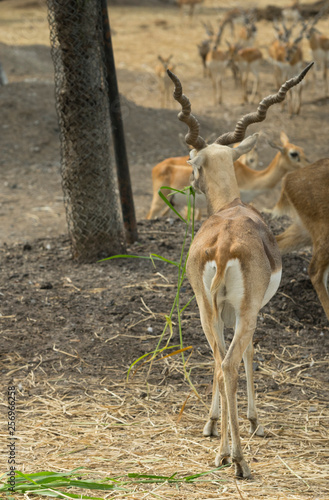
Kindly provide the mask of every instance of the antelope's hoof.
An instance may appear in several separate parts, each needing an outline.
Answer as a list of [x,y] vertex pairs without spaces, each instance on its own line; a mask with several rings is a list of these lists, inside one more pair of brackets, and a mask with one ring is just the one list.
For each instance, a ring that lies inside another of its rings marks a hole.
[[229,452],[228,454],[224,454],[220,453],[216,456],[215,461],[215,466],[218,467],[231,464],[230,456]]
[[236,462],[235,463],[235,474],[237,478],[249,479],[252,477],[251,472],[249,467],[244,459],[240,460],[242,461]]
[[265,435],[264,427],[262,425],[258,425],[257,429],[256,430],[255,434],[260,437],[264,437]]
[[217,419],[210,419],[206,424],[204,427],[203,431],[203,435],[207,437],[213,436],[214,437],[218,437],[219,435],[217,428]]
[[250,421],[250,428],[249,432],[252,436],[254,434],[260,437],[264,437],[265,433],[264,428],[263,426],[254,421]]

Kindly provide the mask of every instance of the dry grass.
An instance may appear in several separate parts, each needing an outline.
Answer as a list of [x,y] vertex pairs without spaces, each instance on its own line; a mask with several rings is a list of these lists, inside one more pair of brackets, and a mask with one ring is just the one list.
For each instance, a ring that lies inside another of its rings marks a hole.
[[[82,375],[69,379],[65,378],[65,371],[46,378],[41,365],[25,377],[19,376],[20,360],[12,357],[6,360],[5,366],[19,390],[17,396],[17,468],[27,473],[45,470],[66,471],[79,467],[94,480],[123,476],[126,480],[128,473],[168,476],[176,473],[178,478],[214,469],[215,451],[219,444],[219,440],[203,438],[202,431],[210,398],[209,387],[197,386],[201,396],[199,400],[179,376],[177,384],[166,383],[181,370],[180,359],[168,359],[153,365],[148,383],[142,370],[127,384],[124,374],[109,370],[104,380],[84,379]],[[315,363],[307,357],[302,364],[303,348],[299,346],[287,346],[278,354],[274,353],[269,361],[261,364],[255,382],[274,380],[279,387],[284,383],[299,388],[306,394],[305,399],[294,399],[280,390],[258,394],[259,417],[268,430],[265,440],[248,436],[244,391],[240,390],[239,399],[241,433],[246,457],[252,468],[253,480],[236,482],[232,467],[211,473],[193,483],[133,484],[125,485],[125,491],[102,493],[102,498],[141,499],[145,498],[176,499],[292,499],[329,499],[329,453],[328,438],[329,416],[328,402],[322,399],[322,394],[328,390],[328,385],[310,376]],[[203,364],[192,366],[192,378],[195,383],[199,369],[208,374],[211,381],[212,361],[207,359]],[[2,438],[6,438],[6,401],[3,392],[1,396],[2,420]],[[1,453],[1,471],[6,472],[6,452]],[[328,361],[321,361],[324,370],[328,368]],[[15,494],[16,499],[25,497]]]
[[[211,381],[212,363],[209,357],[202,365],[192,365],[192,378],[201,396],[199,400],[182,381],[182,368],[179,359],[171,358],[153,366],[150,380],[146,380],[147,368],[139,371],[134,379],[126,382],[124,373],[108,368],[104,380],[84,377],[83,362],[68,357],[66,362],[76,366],[76,376],[66,376],[65,365],[54,365],[50,376],[45,373],[42,362],[31,371],[17,355],[4,358],[2,384],[3,390],[0,395],[1,421],[0,425],[2,442],[7,439],[7,415],[6,386],[13,383],[17,388],[17,468],[27,473],[44,470],[68,471],[80,466],[93,480],[123,476],[133,473],[169,476],[176,473],[178,477],[212,470],[219,440],[203,438],[202,433],[210,398],[209,388],[198,384],[198,372],[208,373]],[[212,473],[192,484],[130,484],[125,492],[103,493],[104,498],[142,499],[146,498],[202,500],[213,499],[329,499],[329,447],[328,442],[329,406],[323,395],[328,393],[329,386],[312,374],[328,370],[328,360],[313,361],[303,353],[303,346],[290,345],[275,353],[263,353],[267,360],[260,364],[256,380],[261,382],[266,389],[258,394],[258,407],[261,420],[268,432],[265,439],[249,437],[244,390],[239,393],[240,425],[246,456],[254,476],[252,481],[235,481],[232,467]],[[142,22],[154,26],[156,21],[150,10],[132,10],[115,7],[110,14],[117,33],[114,42],[119,67],[148,71],[158,55],[149,50],[148,41],[153,41],[154,31],[150,29],[146,39],[139,36]],[[44,5],[37,16],[30,16],[26,10],[10,9],[7,0],[0,3],[2,33],[0,41],[9,44],[49,43],[49,33]],[[183,43],[197,30],[195,38],[199,40],[204,35],[202,26],[185,26],[184,33],[175,11],[165,13],[172,31],[158,30],[156,42],[170,52],[178,46],[185,47],[177,61],[182,70],[188,69],[192,60],[191,73],[199,71],[200,64],[194,43],[189,45]],[[7,452],[3,445],[0,455],[0,473],[7,470]],[[260,28],[260,37],[269,36],[265,22]],[[268,390],[272,381],[279,387],[275,390]],[[204,83],[194,84],[196,94]],[[14,494],[18,500],[32,497]],[[282,386],[291,388],[288,395]],[[125,26],[130,15],[129,29]],[[327,19],[322,26],[329,26]]]

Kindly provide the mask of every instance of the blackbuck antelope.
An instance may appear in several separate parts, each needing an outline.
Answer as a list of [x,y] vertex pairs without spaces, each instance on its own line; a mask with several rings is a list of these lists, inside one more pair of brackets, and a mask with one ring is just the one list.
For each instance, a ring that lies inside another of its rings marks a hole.
[[[164,216],[168,213],[169,208],[160,197],[158,193],[162,186],[167,186],[179,190],[183,189],[190,184],[190,179],[192,172],[192,167],[188,165],[189,156],[167,158],[152,168],[152,178],[153,196],[150,210],[146,218],[151,219]],[[253,169],[257,168],[258,164],[258,158],[257,143],[253,148],[239,158],[239,162]],[[205,204],[203,199],[201,202],[198,196],[196,205],[197,211],[197,218],[201,219],[201,211]],[[177,195],[171,196],[163,190],[163,194],[172,200],[177,208]],[[183,202],[187,202],[185,198]]]
[[254,43],[254,40],[257,33],[257,28],[255,24],[255,12],[252,10],[246,10],[239,8],[232,8],[226,12],[222,19],[222,25],[230,25],[231,37],[239,44],[244,46],[248,46]]
[[286,214],[292,217],[294,221],[284,232],[275,237],[282,255],[305,246],[313,246],[313,253],[308,271],[309,275],[326,315],[329,321],[328,275],[329,271],[329,159],[325,158],[316,162],[299,171],[290,173],[284,178],[280,198],[272,211],[273,215],[277,216]]
[[212,40],[213,42],[214,33],[213,29],[210,23],[203,23],[203,25],[205,29],[207,37],[203,40],[197,45],[199,54],[201,58],[203,67],[203,76],[206,77],[208,73],[206,62],[206,59],[207,55],[211,48]]
[[[284,31],[279,31],[277,26],[275,24],[274,26],[278,34],[278,36],[271,44],[268,49],[270,59],[274,67],[275,86],[278,88],[282,81],[290,77],[300,71],[303,63],[303,53],[300,44],[303,37],[304,27],[301,32],[293,41],[288,41],[291,34],[291,28],[289,31],[283,23]],[[288,107],[290,115],[300,113],[302,101],[302,84],[293,89],[288,98]]]
[[238,31],[238,38],[237,42],[240,46],[245,47],[251,47],[254,45],[257,33],[257,28],[253,16],[245,13],[244,18],[243,24]]
[[[320,69],[322,72],[326,96],[329,92],[329,89],[327,72],[329,64],[329,37],[322,35],[320,31],[315,26],[326,10],[328,9],[328,5],[319,11],[319,12],[309,24],[305,24],[304,27],[306,33],[306,37],[309,41],[309,44],[312,52],[312,56],[315,62],[315,70]],[[313,73],[316,80],[317,71]]]
[[[260,64],[262,60],[262,53],[258,48],[252,47],[241,48],[236,45],[232,45],[227,42],[229,46],[228,54],[228,58],[230,62],[238,67],[241,78],[243,98],[243,102],[249,102],[253,103],[255,97],[259,90],[259,78]],[[250,72],[252,74],[254,79],[252,92],[250,98],[248,98],[248,81]]]
[[169,57],[165,58],[159,55],[158,59],[160,63],[155,66],[155,72],[158,78],[160,94],[161,94],[161,106],[164,107],[169,104],[170,100],[170,87],[171,83],[169,78],[167,74],[168,69],[172,71],[174,70],[174,65],[171,61],[173,56],[171,54]]
[[[283,100],[288,90],[300,82],[309,69],[310,64],[301,74],[283,84],[278,93],[264,98],[258,106],[257,112],[246,115],[237,122],[234,132],[223,134],[209,146],[199,134],[199,123],[191,113],[191,106],[187,97],[183,95],[180,81],[173,73],[167,72],[175,85],[174,98],[183,108],[177,117],[188,125],[189,130],[185,140],[192,147],[190,164],[193,170],[193,187],[206,195],[209,217],[203,224],[191,244],[187,265],[187,274],[197,300],[203,329],[212,350],[215,362],[212,402],[209,417],[203,432],[205,436],[218,435],[217,424],[219,417],[219,403],[221,399],[221,443],[215,462],[217,466],[226,463],[231,455],[237,477],[250,478],[251,472],[244,458],[240,439],[237,402],[238,369],[243,358],[246,371],[248,402],[248,416],[251,434],[264,435],[264,431],[258,420],[255,402],[252,361],[253,357],[253,345],[252,340],[260,308],[268,302],[279,286],[281,275],[281,257],[275,238],[267,227],[258,211],[240,201],[233,163],[239,156],[252,148],[257,140],[256,134],[243,140],[248,125],[265,120],[268,107]],[[224,325],[234,327],[234,337],[227,352],[224,337]],[[228,432],[229,420],[232,440],[232,453],[229,445]],[[242,140],[241,144],[235,149],[226,146]]]
[[265,169],[256,171],[242,164],[239,160],[234,163],[235,172],[240,192],[241,200],[247,203],[251,202],[254,198],[260,195],[273,190],[287,173],[294,171],[309,164],[309,162],[302,148],[294,144],[289,142],[289,137],[282,131],[280,135],[281,145],[272,141],[268,141],[269,145],[279,151],[270,163]]

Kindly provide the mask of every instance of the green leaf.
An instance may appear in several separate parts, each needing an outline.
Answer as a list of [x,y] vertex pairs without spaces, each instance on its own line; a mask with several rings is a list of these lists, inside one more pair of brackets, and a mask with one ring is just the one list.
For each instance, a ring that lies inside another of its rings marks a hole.
[[[185,223],[186,223],[186,221],[181,215],[174,207],[169,201],[163,193],[159,189],[158,193],[161,198],[172,211]],[[161,189],[163,189],[162,187]]]

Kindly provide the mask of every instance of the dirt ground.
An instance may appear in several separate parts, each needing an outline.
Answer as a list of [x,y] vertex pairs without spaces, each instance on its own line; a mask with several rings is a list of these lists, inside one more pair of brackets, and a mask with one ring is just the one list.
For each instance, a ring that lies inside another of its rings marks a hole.
[[[0,58],[10,83],[0,88],[0,261],[1,265],[0,304],[2,415],[2,431],[5,435],[5,394],[7,385],[17,386],[22,436],[18,468],[30,472],[48,467],[52,470],[80,466],[79,456],[62,463],[61,450],[50,440],[41,451],[35,425],[45,428],[46,414],[31,403],[48,399],[45,407],[50,408],[52,399],[85,397],[93,403],[97,388],[101,388],[103,405],[119,385],[150,402],[148,387],[158,402],[157,412],[169,420],[178,412],[190,392],[177,357],[154,365],[148,377],[145,368],[141,370],[140,384],[124,385],[128,367],[139,357],[155,348],[174,299],[177,280],[177,268],[160,262],[154,268],[148,260],[116,260],[104,263],[78,265],[71,260],[59,170],[60,162],[59,131],[54,102],[53,66],[50,56],[46,6],[43,1],[3,0],[0,4]],[[184,154],[186,150],[177,136],[186,129],[178,121],[174,103],[162,110],[153,69],[159,55],[173,54],[177,72],[201,124],[201,134],[205,137],[231,130],[241,115],[256,108],[252,104],[244,105],[230,75],[224,79],[224,104],[213,106],[211,81],[204,78],[196,47],[204,35],[201,23],[180,15],[174,7],[153,4],[140,7],[110,5],[109,9],[122,103],[135,206],[138,222],[139,241],[127,250],[134,255],[159,254],[171,260],[179,259],[185,225],[176,219],[145,221],[152,196],[151,167],[166,157]],[[282,283],[277,294],[261,312],[255,335],[255,374],[260,412],[272,429],[283,418],[282,426],[294,408],[304,408],[308,419],[317,416],[314,432],[319,432],[307,453],[303,451],[289,468],[276,463],[282,482],[281,489],[269,472],[266,477],[256,453],[253,464],[258,490],[237,489],[232,479],[233,471],[228,471],[225,477],[229,482],[223,495],[210,483],[208,493],[158,491],[159,498],[284,498],[329,498],[328,438],[329,378],[328,372],[329,332],[328,322],[307,275],[311,252],[306,249],[285,257]],[[311,161],[328,156],[328,100],[323,93],[323,87],[309,75],[303,91],[304,99],[301,115],[290,118],[286,110],[273,106],[262,126],[250,126],[250,133],[259,130],[278,142],[281,129],[285,131],[293,143],[302,146]],[[201,328],[196,305],[194,301],[183,313],[183,344],[193,347],[189,365],[192,379],[203,401],[194,403],[199,418],[193,439],[213,450],[217,444],[201,438],[201,421],[205,419],[211,381],[211,355]],[[266,45],[274,34],[270,24],[262,20],[258,25],[258,44],[263,52],[261,96],[274,92],[272,69],[266,58]],[[207,0],[197,13],[202,20],[218,20],[229,3]],[[137,471],[144,455],[141,451],[139,462],[128,466],[125,462],[109,463],[108,474],[117,474],[122,470]],[[273,158],[274,152],[261,137],[259,149],[261,162],[265,165]],[[278,188],[269,196],[260,197],[254,204],[260,209],[272,207],[279,193]],[[309,466],[318,474],[318,480],[307,479],[308,487],[290,471],[294,468],[306,478]],[[242,382],[238,397],[245,426],[245,380],[241,369]],[[186,305],[192,294],[187,281],[181,290],[181,306]],[[275,234],[288,224],[288,219],[273,221],[266,217]],[[175,317],[171,344],[179,344],[177,321]],[[284,439],[278,429],[272,446],[279,449]],[[329,21],[328,17],[318,23],[321,31],[329,33]],[[197,467],[212,468],[214,458],[207,456],[207,463],[198,463]],[[303,41],[305,62],[311,60],[307,42]],[[1,451],[0,464],[6,471],[6,455]],[[299,430],[290,428],[300,446]],[[26,418],[36,419],[29,430]],[[88,468],[100,471],[99,461]],[[280,400],[286,411],[279,419],[280,409]],[[126,441],[124,447],[128,454],[133,452]],[[124,498],[145,498],[138,493]],[[192,460],[188,465],[192,470],[196,465]],[[269,395],[277,402],[268,404]],[[179,470],[185,470],[182,457]],[[148,455],[151,444],[145,443]]]

